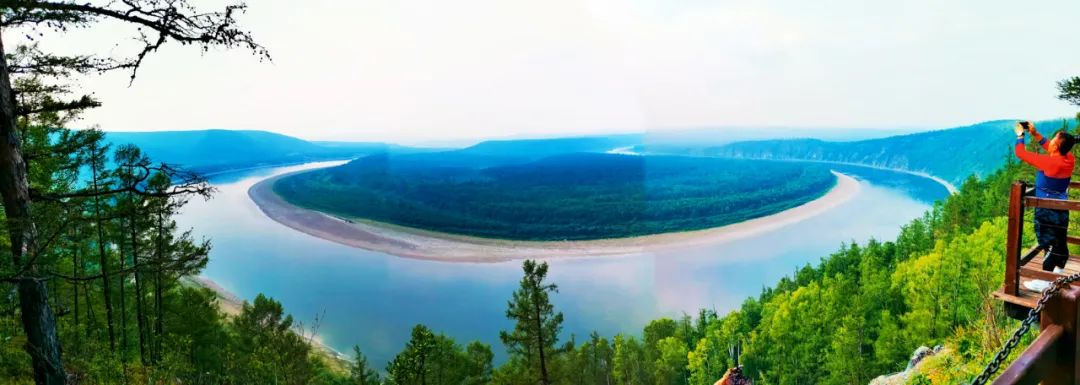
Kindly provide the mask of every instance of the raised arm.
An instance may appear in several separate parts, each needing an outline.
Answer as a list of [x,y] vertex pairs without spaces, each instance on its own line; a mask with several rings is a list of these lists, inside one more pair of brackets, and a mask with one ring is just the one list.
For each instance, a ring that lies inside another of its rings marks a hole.
[[1048,146],[1048,140],[1036,130],[1034,123],[1029,123],[1029,130],[1032,136],[1032,140],[1040,145],[1041,148],[1045,151],[1049,151]]
[[1049,170],[1053,169],[1054,161],[1052,157],[1048,155],[1039,154],[1027,151],[1024,145],[1024,138],[1022,134],[1016,139],[1015,150],[1016,156],[1021,160],[1041,170]]

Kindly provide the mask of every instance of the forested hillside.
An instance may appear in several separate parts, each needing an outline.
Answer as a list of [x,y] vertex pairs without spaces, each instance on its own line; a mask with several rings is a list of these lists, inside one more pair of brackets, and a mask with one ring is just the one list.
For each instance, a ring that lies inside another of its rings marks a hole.
[[[664,151],[723,157],[765,159],[794,159],[852,163],[921,172],[936,176],[957,185],[970,175],[985,176],[1002,166],[1010,155],[1013,119],[981,123],[969,126],[869,140],[843,142],[802,139],[747,141],[712,147],[687,147],[679,149],[664,149]],[[1034,122],[1041,132],[1051,134],[1062,127],[1062,120]]]
[[524,240],[578,240],[612,238],[711,228],[771,214],[806,203],[826,193],[835,183],[835,178],[824,165],[789,162],[665,156],[636,156],[590,153],[564,154],[530,162],[477,168],[451,165],[456,154],[443,152],[443,156],[421,164],[411,157],[399,164],[396,156],[376,155],[362,158],[341,166],[287,176],[275,182],[274,191],[291,203],[345,217],[371,220],[441,232],[493,238]]

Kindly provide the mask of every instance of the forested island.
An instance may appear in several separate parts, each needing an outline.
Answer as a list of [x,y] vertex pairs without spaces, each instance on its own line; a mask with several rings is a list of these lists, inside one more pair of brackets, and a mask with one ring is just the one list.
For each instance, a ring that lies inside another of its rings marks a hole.
[[445,233],[512,240],[545,241],[606,239],[705,229],[727,225],[783,211],[823,196],[837,181],[825,165],[807,163],[668,156],[639,156],[593,153],[574,153],[515,163],[477,166],[453,165],[455,154],[446,154],[445,159],[428,154],[423,158],[370,155],[341,166],[300,173],[279,179],[272,189],[289,203],[351,219],[364,219]]

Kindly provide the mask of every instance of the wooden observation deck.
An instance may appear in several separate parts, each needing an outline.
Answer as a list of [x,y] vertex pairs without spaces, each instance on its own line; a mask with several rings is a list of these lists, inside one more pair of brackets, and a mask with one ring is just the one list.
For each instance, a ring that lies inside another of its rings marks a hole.
[[[1057,295],[1047,302],[1039,320],[1041,334],[993,383],[997,385],[1030,384],[1059,385],[1069,384],[1080,385],[1080,346],[1077,339],[1080,290],[1080,281],[1063,288]],[[1023,182],[1016,182],[1011,187],[1009,204],[1005,275],[1003,287],[993,295],[1004,301],[1006,312],[1011,317],[1021,320],[1027,318],[1029,310],[1035,307],[1043,294],[1023,288],[1023,282],[1037,279],[1052,282],[1060,278],[1080,272],[1080,256],[1070,256],[1064,275],[1042,270],[1043,252],[1035,245],[1028,247],[1022,246],[1026,210],[1037,208],[1044,208],[1074,211],[1080,211],[1080,201],[1038,198],[1034,196],[1034,190]],[[1080,237],[1068,236],[1069,245],[1080,245]],[[1070,188],[1080,188],[1080,183],[1072,183]]]

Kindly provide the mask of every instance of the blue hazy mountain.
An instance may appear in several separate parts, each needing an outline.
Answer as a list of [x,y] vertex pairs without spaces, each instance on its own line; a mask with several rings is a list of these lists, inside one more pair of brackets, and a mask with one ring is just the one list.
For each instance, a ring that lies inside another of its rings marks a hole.
[[718,127],[712,128],[678,129],[652,130],[642,135],[642,150],[646,147],[652,152],[690,146],[694,147],[707,146],[717,146],[736,142],[760,140],[766,140],[800,138],[813,138],[823,140],[842,142],[875,139],[926,131],[928,129],[904,128],[845,128],[841,129],[825,128],[746,127]]
[[147,132],[106,132],[106,140],[113,145],[136,144],[155,161],[178,165],[193,170],[208,173],[230,169],[334,159],[342,159],[389,151],[409,152],[409,148],[384,143],[366,142],[310,142],[297,138],[265,131],[209,129],[205,130]]
[[[559,154],[625,152],[763,159],[808,160],[851,163],[929,173],[954,183],[962,182],[969,175],[981,176],[1001,166],[1010,155],[1013,120],[1000,120],[953,128],[915,133],[902,129],[858,129],[714,128],[675,130],[657,130],[641,133],[552,138],[491,140],[456,149],[408,147],[378,142],[354,142],[310,141],[265,131],[211,130],[148,132],[109,132],[106,139],[113,144],[134,143],[156,160],[180,165],[202,172],[323,160],[355,158],[371,154],[388,153],[396,167],[431,167],[434,163],[444,167],[480,168],[529,162]],[[1035,122],[1043,133],[1050,134],[1062,126],[1061,121]]]
[[[1014,141],[1013,126],[1017,120],[997,120],[961,127],[874,139],[842,142],[817,139],[790,139],[743,141],[717,146],[693,146],[671,147],[651,152],[735,158],[805,160],[851,163],[929,173],[958,185],[970,175],[982,176],[999,168],[1011,157]],[[1050,135],[1062,127],[1062,121],[1058,120],[1036,122],[1037,129],[1045,135]]]
[[511,155],[525,157],[538,158],[567,153],[598,152],[607,152],[615,149],[638,146],[643,142],[643,134],[619,134],[617,135],[538,139],[494,140],[481,142],[472,146],[459,150],[465,154],[493,156]]
[[529,154],[545,156],[560,153],[583,152],[605,152],[615,149],[633,147],[628,149],[639,150],[647,147],[652,150],[660,148],[676,148],[688,146],[716,146],[735,142],[755,140],[787,139],[795,137],[804,137],[835,141],[853,141],[887,137],[920,131],[916,129],[850,129],[759,127],[751,128],[729,127],[716,127],[714,128],[668,129],[651,130],[639,133],[543,138],[518,138],[483,141],[470,146],[465,146],[463,150],[479,154],[505,154],[510,153]]

